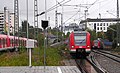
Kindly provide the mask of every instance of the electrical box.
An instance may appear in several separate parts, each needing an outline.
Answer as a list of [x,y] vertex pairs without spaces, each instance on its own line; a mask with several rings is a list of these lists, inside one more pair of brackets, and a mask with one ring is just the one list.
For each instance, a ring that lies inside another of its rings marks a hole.
[[28,39],[26,43],[26,48],[34,48],[34,44],[35,44],[33,39]]

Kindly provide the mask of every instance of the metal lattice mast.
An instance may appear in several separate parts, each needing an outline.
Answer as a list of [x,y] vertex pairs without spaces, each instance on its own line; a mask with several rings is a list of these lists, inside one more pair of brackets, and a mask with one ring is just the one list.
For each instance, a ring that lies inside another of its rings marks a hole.
[[[58,41],[58,22],[57,13],[57,9],[56,7],[55,16],[55,26],[57,30],[57,43]],[[56,1],[56,6],[58,4],[57,1],[57,0]]]
[[[16,42],[15,41],[15,36],[18,36],[19,37],[19,13],[18,0],[14,0],[14,35],[13,33],[14,37],[14,43],[18,43]],[[15,45],[14,48],[16,48]],[[19,39],[20,38],[18,38],[18,39]]]
[[[119,32],[119,20],[117,23],[117,45],[119,46],[120,45],[120,41]],[[117,0],[117,18],[119,18],[119,0]]]
[[3,30],[6,34],[6,7],[4,7],[4,30]]
[[38,7],[37,0],[34,0],[34,28],[35,26],[34,31],[34,38],[37,36],[38,32],[38,16],[36,16],[38,13]]
[[[19,34],[19,11],[18,4],[18,0],[14,0],[14,36],[16,32],[17,33],[18,32]],[[16,34],[16,36],[17,36],[17,35]]]
[[[38,33],[38,16],[36,16],[38,13],[38,1],[36,0],[34,0],[34,39],[37,39],[38,41],[38,47],[39,53],[38,51],[37,55],[40,56],[40,54],[39,41],[38,36],[39,38]],[[40,59],[40,58],[39,56],[39,61]],[[39,62],[38,61],[38,63],[39,63]]]
[[57,29],[58,25],[57,14],[57,9],[55,12],[55,26]]

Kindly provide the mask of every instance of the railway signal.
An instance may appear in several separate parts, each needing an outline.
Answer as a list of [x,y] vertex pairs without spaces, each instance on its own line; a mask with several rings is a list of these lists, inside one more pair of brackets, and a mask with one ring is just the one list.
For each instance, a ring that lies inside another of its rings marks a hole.
[[42,28],[45,30],[48,26],[48,21],[46,20],[42,20]]
[[46,20],[42,20],[41,23],[42,23],[42,27],[44,30],[44,36],[45,34],[44,43],[44,70],[45,72],[46,60],[46,54],[47,42],[47,34],[46,36],[47,32],[48,31],[45,31],[48,26],[48,21]]

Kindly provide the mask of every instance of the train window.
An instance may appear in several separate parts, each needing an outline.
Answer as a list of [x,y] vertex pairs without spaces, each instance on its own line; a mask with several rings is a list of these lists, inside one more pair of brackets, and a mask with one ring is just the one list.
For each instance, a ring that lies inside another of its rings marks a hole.
[[18,42],[16,38],[16,43],[15,44],[19,43]]
[[11,45],[11,38],[10,40],[10,47]]
[[83,35],[78,34],[80,35],[76,35],[74,36],[75,44],[78,45],[82,45],[80,46],[86,45],[86,33],[83,34],[85,35],[81,34]]
[[26,45],[26,40],[25,42],[25,47]]
[[1,45],[3,45],[3,39],[1,37]]
[[20,40],[20,46],[22,46],[22,40]]
[[5,47],[7,43],[7,37],[5,40]]
[[22,44],[23,47],[23,40],[21,40]]
[[13,45],[14,41],[12,38],[12,43]]
[[5,47],[5,39],[3,37],[3,47]]
[[86,36],[75,36],[74,39],[79,41],[87,39],[86,38]]
[[23,40],[24,45],[22,46],[25,46],[25,41]]
[[12,40],[10,38],[10,44],[12,44]]
[[1,37],[0,39],[0,46],[1,44]]
[[94,40],[94,43],[98,43],[98,40]]

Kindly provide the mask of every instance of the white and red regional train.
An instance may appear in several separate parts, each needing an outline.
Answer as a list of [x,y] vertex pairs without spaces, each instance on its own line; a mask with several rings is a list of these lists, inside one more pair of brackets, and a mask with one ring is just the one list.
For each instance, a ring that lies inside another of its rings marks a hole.
[[[19,37],[10,36],[2,34],[0,34],[0,51],[3,50],[13,49],[18,48],[21,46],[26,47],[26,44],[27,38],[23,38],[21,37],[17,38]],[[34,40],[36,44],[35,45],[38,43],[36,42],[38,41]],[[31,40],[33,40],[32,38]]]
[[88,56],[90,54],[91,50],[91,46],[90,33],[86,31],[74,31],[70,33],[69,40],[69,48],[70,54],[76,54],[77,56],[81,55],[84,56]]

